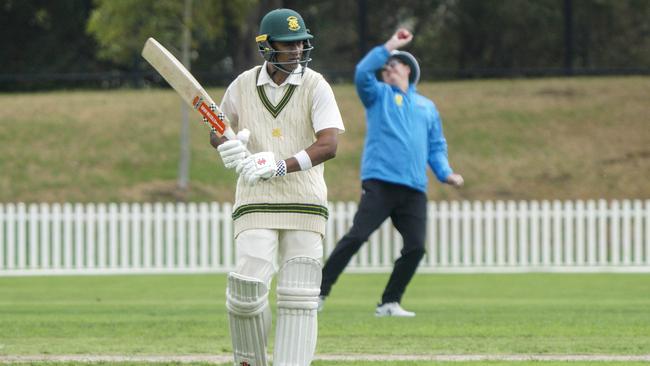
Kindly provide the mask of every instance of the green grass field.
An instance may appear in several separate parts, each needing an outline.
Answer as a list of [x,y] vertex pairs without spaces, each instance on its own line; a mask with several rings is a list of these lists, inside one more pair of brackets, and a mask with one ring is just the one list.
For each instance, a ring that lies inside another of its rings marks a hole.
[[[373,314],[375,303],[380,295],[388,274],[343,274],[319,317],[319,339],[317,349],[319,355],[365,354],[380,355],[501,355],[524,354],[549,355],[650,355],[650,297],[647,274],[563,274],[417,275],[408,290],[402,305],[418,313],[414,319],[376,318]],[[224,303],[225,275],[136,276],[100,276],[0,278],[0,356],[21,355],[199,355],[229,354],[231,349]],[[356,362],[316,361],[315,365],[409,364],[402,362]],[[560,362],[491,362],[457,363],[469,365],[536,364],[567,364]],[[439,364],[434,362],[417,362],[424,365]],[[569,362],[573,365],[590,363]]]
[[[466,186],[461,190],[430,183],[429,197],[433,199],[515,199],[650,198],[647,174],[650,169],[650,133],[648,128],[650,77],[577,77],[540,79],[484,80],[424,83],[419,86],[420,93],[433,99],[441,112],[452,166],[465,177]],[[180,198],[195,201],[233,201],[235,173],[226,170],[208,142],[207,129],[194,114],[191,125],[191,190],[181,197],[175,189],[179,151],[180,99],[171,89],[157,90],[66,91],[36,93],[0,94],[0,202],[72,202],[173,201]],[[340,138],[337,157],[326,165],[329,199],[333,201],[357,200],[360,192],[358,172],[365,131],[364,112],[352,85],[335,85],[334,90],[347,130]],[[224,89],[211,89],[214,99],[219,101]]]

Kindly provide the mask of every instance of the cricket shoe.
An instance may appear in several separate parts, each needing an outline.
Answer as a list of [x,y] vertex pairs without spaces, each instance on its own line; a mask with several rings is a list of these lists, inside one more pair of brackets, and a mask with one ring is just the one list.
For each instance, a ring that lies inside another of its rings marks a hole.
[[391,303],[386,303],[378,305],[375,312],[375,317],[385,317],[389,316],[394,317],[414,317],[416,314],[413,312],[408,311],[402,308],[398,302],[389,302]]

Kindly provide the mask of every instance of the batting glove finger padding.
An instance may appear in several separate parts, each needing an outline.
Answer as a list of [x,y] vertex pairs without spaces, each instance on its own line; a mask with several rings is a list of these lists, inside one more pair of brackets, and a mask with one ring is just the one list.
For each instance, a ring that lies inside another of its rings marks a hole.
[[261,152],[252,155],[244,159],[244,161],[236,168],[241,171],[240,175],[246,184],[253,185],[257,183],[260,179],[265,180],[274,176],[277,170],[277,166],[273,152]]
[[221,144],[217,148],[226,168],[236,168],[239,164],[248,154],[246,146],[249,140],[250,132],[248,129],[243,129],[237,133],[237,140],[229,140]]
[[252,155],[244,159],[238,164],[236,168],[236,172],[241,176],[248,174],[247,172],[254,168],[255,164],[254,160],[251,158],[255,155]]
[[221,157],[226,168],[232,168],[237,166],[246,156],[246,146],[239,140],[230,140],[223,143],[217,147],[217,149]]

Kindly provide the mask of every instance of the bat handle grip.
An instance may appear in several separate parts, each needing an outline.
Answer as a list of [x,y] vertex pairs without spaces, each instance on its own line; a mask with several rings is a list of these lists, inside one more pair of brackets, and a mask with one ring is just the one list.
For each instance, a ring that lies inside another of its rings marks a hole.
[[223,135],[229,140],[233,140],[237,138],[236,135],[232,129],[233,128],[227,127],[225,130]]

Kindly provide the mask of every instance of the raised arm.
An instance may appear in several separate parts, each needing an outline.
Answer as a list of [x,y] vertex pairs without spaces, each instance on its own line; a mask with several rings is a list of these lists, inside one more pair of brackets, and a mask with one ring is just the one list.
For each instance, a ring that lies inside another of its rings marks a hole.
[[399,48],[403,47],[413,39],[413,35],[406,29],[400,28],[387,40],[385,44],[374,47],[357,65],[355,71],[355,83],[358,94],[363,104],[367,107],[374,103],[382,84],[377,79],[377,72],[383,67],[390,56],[390,52]]
[[363,104],[367,107],[373,104],[376,99],[381,86],[380,82],[376,79],[376,73],[385,63],[389,56],[388,50],[382,45],[374,48],[357,64],[355,71],[355,78],[354,80],[357,92]]

